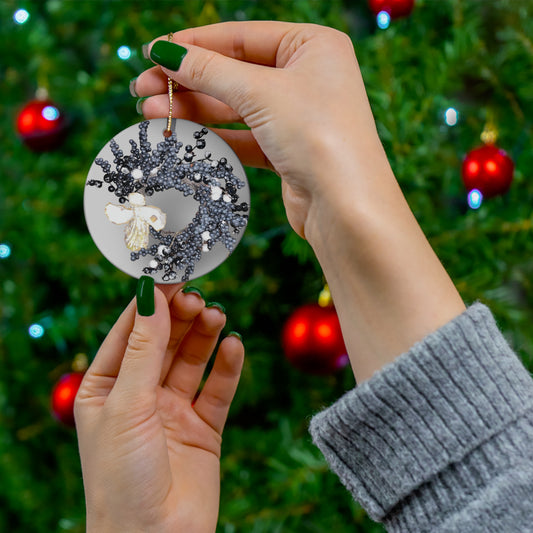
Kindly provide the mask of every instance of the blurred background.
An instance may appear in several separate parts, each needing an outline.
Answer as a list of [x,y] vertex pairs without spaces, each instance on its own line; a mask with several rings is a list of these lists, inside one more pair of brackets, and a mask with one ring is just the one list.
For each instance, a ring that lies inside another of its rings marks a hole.
[[[129,80],[151,65],[141,55],[141,45],[160,35],[188,27],[229,20],[270,19],[326,24],[348,33],[353,41],[380,133],[394,171],[414,213],[467,304],[479,300],[491,306],[504,333],[529,368],[533,370],[532,233],[533,2],[529,0],[429,0],[378,0],[280,1],[258,0],[116,1],[0,1],[1,166],[0,187],[0,532],[84,532],[84,498],[75,432],[69,424],[69,405],[84,358],[91,360],[120,311],[134,295],[136,282],[112,266],[96,249],[85,226],[82,204],[86,174],[99,149],[121,130],[141,120],[128,89]],[[379,532],[384,530],[366,517],[328,468],[306,431],[310,417],[355,385],[349,367],[333,371],[339,365],[338,332],[330,331],[331,342],[312,350],[313,341],[298,347],[290,331],[284,344],[280,337],[292,313],[300,313],[296,323],[312,327],[325,281],[308,245],[291,231],[284,214],[278,177],[266,171],[247,170],[252,196],[249,224],[241,244],[225,264],[191,284],[203,289],[207,300],[224,303],[228,313],[227,329],[241,331],[248,352],[244,372],[225,433],[222,466],[222,499],[218,532]]]

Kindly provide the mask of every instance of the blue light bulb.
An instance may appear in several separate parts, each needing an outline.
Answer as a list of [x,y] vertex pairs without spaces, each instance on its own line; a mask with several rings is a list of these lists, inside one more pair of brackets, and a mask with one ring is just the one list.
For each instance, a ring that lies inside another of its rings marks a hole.
[[377,20],[377,24],[380,29],[386,29],[389,27],[391,19],[390,14],[386,11],[382,11],[378,13],[376,20]]
[[45,331],[43,326],[37,323],[35,323],[30,326],[28,330],[29,335],[33,338],[38,339],[36,338],[41,338],[44,334]]
[[24,9],[19,9],[13,14],[13,19],[16,23],[21,25],[28,21],[28,20],[30,16],[28,11]]
[[129,59],[130,58],[132,54],[131,49],[127,46],[120,46],[117,51],[117,54],[120,59],[125,60]]
[[4,259],[8,258],[11,254],[11,247],[7,244],[4,243],[0,244],[0,259]]
[[469,207],[473,209],[477,209],[481,206],[483,199],[483,194],[477,189],[472,189],[468,194],[468,203]]

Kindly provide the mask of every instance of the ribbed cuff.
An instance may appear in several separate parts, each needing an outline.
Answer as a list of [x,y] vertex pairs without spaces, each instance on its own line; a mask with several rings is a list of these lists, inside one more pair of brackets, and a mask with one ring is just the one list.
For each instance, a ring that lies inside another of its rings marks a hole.
[[[324,454],[332,469],[374,520],[389,522],[392,531],[421,531],[427,530],[436,514],[444,515],[457,508],[459,500],[470,497],[500,472],[509,467],[516,450],[529,450],[532,436],[531,423],[524,415],[533,408],[533,383],[530,376],[500,333],[488,308],[476,303],[461,315],[426,338],[370,379],[345,395],[335,404],[312,419],[310,429],[314,441]],[[505,429],[513,425],[513,437],[507,435]],[[506,453],[510,446],[514,454]]]

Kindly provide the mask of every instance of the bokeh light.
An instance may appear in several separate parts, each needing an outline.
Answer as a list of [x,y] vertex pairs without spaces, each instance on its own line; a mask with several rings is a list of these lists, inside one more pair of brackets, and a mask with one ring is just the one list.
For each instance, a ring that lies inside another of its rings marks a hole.
[[131,49],[127,46],[120,46],[117,51],[117,54],[120,59],[125,60],[129,59],[130,58],[132,54]]
[[455,108],[451,107],[445,111],[444,117],[445,123],[449,126],[454,126],[456,125],[458,121],[459,115],[458,111]]
[[376,20],[377,24],[380,29],[387,29],[390,25],[391,18],[389,13],[386,11],[381,11],[377,16]]
[[472,189],[468,194],[468,204],[470,208],[474,209],[478,209],[481,205],[483,200],[483,196],[481,192],[477,189]]
[[19,9],[14,13],[13,18],[13,20],[18,24],[23,24],[27,22],[30,16],[28,11],[24,9]]
[[45,331],[43,326],[37,323],[35,323],[30,326],[28,330],[29,335],[33,338],[38,339],[36,338],[41,338],[44,334]]
[[0,244],[0,259],[4,259],[8,258],[11,254],[11,247],[7,244],[4,243]]

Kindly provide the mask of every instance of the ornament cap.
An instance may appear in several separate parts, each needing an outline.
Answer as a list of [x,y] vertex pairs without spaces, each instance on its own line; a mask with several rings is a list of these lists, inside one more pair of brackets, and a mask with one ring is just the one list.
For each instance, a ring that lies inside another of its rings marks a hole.
[[84,353],[77,353],[74,358],[71,366],[73,371],[76,372],[80,372],[82,373],[86,371],[89,365],[88,362],[88,358],[86,354]]
[[318,299],[318,303],[320,307],[327,307],[332,305],[332,298],[330,290],[328,284],[326,283],[324,287],[320,293]]

